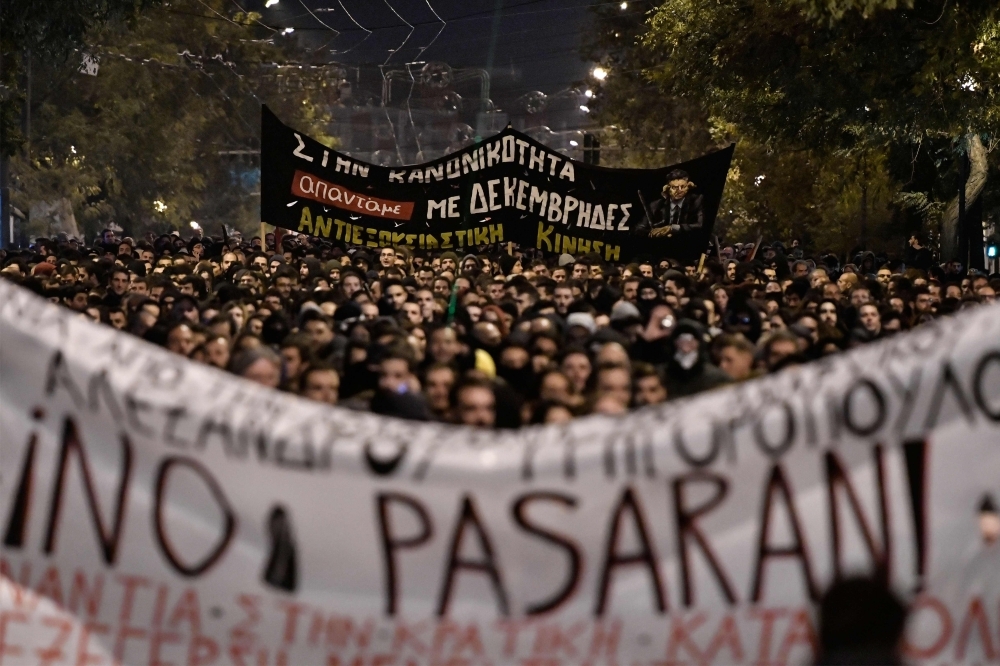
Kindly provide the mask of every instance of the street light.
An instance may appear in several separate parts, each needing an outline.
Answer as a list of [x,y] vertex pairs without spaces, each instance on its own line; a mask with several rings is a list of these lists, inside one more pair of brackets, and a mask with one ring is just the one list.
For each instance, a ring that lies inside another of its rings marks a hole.
[[602,67],[598,66],[593,69],[591,73],[594,78],[600,81],[605,80],[608,74],[608,71]]
[[[621,11],[622,10],[626,10],[628,6],[628,3],[624,1],[620,4]],[[274,0],[276,1],[278,0]]]
[[265,3],[265,8],[269,8],[275,5],[279,4],[280,0],[267,0]]
[[296,30],[292,27],[287,27],[283,30],[282,34],[287,35],[292,33]]

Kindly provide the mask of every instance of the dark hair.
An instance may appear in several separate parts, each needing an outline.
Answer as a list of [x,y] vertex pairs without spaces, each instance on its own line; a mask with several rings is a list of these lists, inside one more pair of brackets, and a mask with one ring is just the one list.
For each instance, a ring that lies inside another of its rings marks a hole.
[[568,406],[559,401],[549,400],[540,400],[534,407],[531,415],[530,424],[544,424],[548,415],[551,410],[559,408],[566,409],[572,414],[573,410]]
[[311,374],[318,372],[334,372],[340,377],[339,371],[332,365],[323,361],[310,360],[306,368],[301,373],[299,377],[299,384],[298,389],[300,393],[305,387],[307,379]]
[[906,607],[882,581],[859,577],[846,579],[835,583],[824,595],[820,603],[819,650],[820,663],[902,663],[896,654],[905,625],[907,614]]
[[457,381],[451,391],[449,397],[449,404],[453,405],[457,405],[459,395],[465,390],[471,388],[485,388],[495,394],[495,388],[493,383],[489,380],[481,377],[473,376],[467,376]]

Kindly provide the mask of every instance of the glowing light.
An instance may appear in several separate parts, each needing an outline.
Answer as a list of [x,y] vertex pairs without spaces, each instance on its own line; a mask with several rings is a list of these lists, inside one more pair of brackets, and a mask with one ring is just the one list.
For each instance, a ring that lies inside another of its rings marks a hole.
[[622,3],[621,1],[620,7],[622,10],[626,10],[628,6],[628,3],[624,1]]
[[574,140],[570,140],[569,142],[570,146],[575,147],[576,147],[580,144],[578,142]]
[[153,202],[153,207],[156,212],[160,213],[164,213],[169,208],[164,201],[158,199]]
[[196,230],[200,230],[201,228],[199,224],[196,221],[192,220],[189,224],[192,229]]
[[607,78],[608,72],[607,70],[601,67],[595,67],[591,73],[594,78],[598,80],[603,80]]
[[582,112],[587,113],[591,112],[590,111],[589,108],[585,105],[581,105],[579,108]]
[[292,27],[287,27],[283,30],[282,34],[283,34],[287,35],[292,33],[296,30]]
[[592,98],[593,96],[593,91],[589,89],[585,91],[584,94],[587,98]]
[[265,8],[269,8],[275,5],[279,4],[279,0],[267,0],[265,3]]
[[77,154],[77,150],[76,150],[75,146],[71,146],[70,149],[71,153],[73,154]]

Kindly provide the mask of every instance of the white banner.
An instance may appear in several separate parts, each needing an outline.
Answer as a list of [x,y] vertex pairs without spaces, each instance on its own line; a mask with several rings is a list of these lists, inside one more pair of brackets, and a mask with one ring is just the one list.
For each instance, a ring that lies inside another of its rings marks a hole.
[[618,418],[596,416],[561,425],[503,432],[399,421],[315,404],[253,385],[93,323],[0,280],[0,664],[528,664],[805,663],[816,654],[817,625],[813,602],[837,575],[883,571],[913,607],[904,649],[907,659],[932,663],[1000,661],[1000,544],[984,538],[979,507],[988,496],[1000,502],[1000,306],[984,307],[842,355],[741,385]]

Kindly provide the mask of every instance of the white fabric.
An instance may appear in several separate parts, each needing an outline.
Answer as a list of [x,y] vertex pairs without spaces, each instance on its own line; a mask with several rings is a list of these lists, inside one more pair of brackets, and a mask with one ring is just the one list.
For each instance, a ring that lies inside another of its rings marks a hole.
[[[621,417],[590,417],[562,426],[495,432],[399,421],[315,404],[249,384],[89,321],[0,280],[0,663],[346,664],[472,663],[506,664],[805,663],[813,658],[817,624],[808,592],[825,590],[834,576],[829,479],[833,477],[844,573],[873,571],[873,561],[842,478],[848,479],[878,554],[885,550],[876,479],[883,478],[892,585],[915,605],[906,652],[915,663],[980,663],[1000,659],[1000,544],[983,541],[977,508],[987,494],[1000,502],[1000,306],[985,307],[846,354],[756,381]],[[767,556],[755,587],[762,519],[771,506],[766,543],[774,550],[796,541],[790,499],[807,558]],[[684,530],[689,584],[685,592],[678,518],[686,513],[698,531]],[[714,554],[734,600],[709,565],[699,535]],[[389,616],[389,568],[395,576],[394,614]],[[564,591],[562,604],[530,616]],[[924,512],[924,550],[914,516]]]

